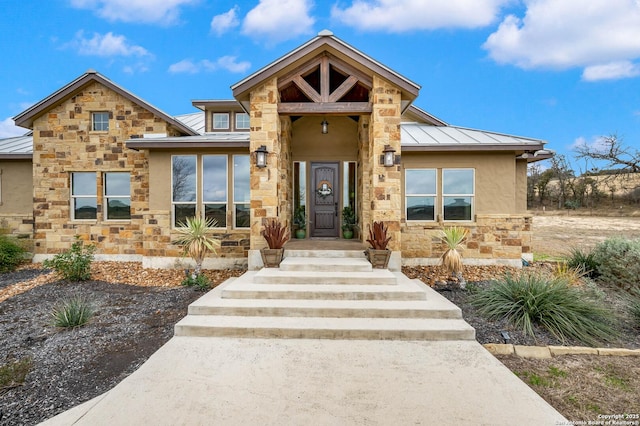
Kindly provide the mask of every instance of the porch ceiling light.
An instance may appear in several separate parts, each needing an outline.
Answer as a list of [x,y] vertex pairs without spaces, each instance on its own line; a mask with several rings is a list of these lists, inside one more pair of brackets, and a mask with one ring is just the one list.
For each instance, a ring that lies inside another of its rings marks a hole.
[[265,168],[267,164],[267,156],[268,152],[265,145],[262,145],[258,148],[257,148],[255,152],[256,156],[256,166],[259,168]]
[[328,134],[328,128],[329,124],[326,119],[323,119],[322,123],[321,121],[321,133],[324,134]]
[[383,163],[385,167],[390,167],[394,166],[395,162],[395,149],[393,149],[390,145],[386,145],[384,146],[383,155]]

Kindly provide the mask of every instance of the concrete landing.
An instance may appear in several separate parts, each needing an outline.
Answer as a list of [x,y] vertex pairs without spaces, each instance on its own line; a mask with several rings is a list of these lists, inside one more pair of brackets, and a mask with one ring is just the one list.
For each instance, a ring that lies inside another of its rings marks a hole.
[[566,420],[475,341],[447,341],[307,340],[174,337],[135,372],[109,392],[43,423],[47,426],[72,425],[279,425],[499,425],[557,425]]

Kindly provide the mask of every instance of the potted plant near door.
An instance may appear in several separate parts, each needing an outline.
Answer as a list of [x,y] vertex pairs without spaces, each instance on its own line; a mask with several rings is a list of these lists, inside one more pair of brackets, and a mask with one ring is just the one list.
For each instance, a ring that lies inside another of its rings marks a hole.
[[342,231],[344,239],[353,239],[353,228],[355,227],[356,221],[355,212],[351,206],[347,206],[343,208],[342,215]]
[[273,219],[264,225],[264,229],[261,233],[267,242],[268,248],[261,249],[261,256],[265,267],[271,267],[278,268],[282,260],[284,251],[284,245],[289,239],[289,232],[287,227],[283,225],[276,219]]
[[302,206],[297,207],[294,214],[293,222],[296,227],[295,235],[297,239],[304,239],[306,236],[306,218],[305,205],[300,205]]
[[391,237],[387,237],[388,227],[383,224],[385,223],[381,221],[379,222],[374,222],[372,227],[369,227],[369,238],[367,241],[371,247],[366,250],[365,254],[367,258],[371,263],[374,268],[385,269],[388,267],[389,260],[391,255],[391,251],[387,247]]

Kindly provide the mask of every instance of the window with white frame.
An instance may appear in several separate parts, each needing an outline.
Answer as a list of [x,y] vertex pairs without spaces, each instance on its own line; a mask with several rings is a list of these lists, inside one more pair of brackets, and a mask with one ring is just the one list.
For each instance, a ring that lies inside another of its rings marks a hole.
[[406,221],[432,221],[436,220],[435,213],[435,204],[437,193],[437,173],[436,169],[405,169],[405,199]]
[[249,129],[250,127],[250,119],[249,114],[245,113],[236,113],[235,116],[235,128],[239,130],[245,129]]
[[228,160],[226,155],[203,155],[202,160],[203,179],[202,190],[202,197],[204,208],[204,215],[206,219],[214,219],[216,227],[226,227],[227,209],[227,162]]
[[475,169],[442,169],[442,179],[443,217],[445,221],[471,221],[473,217],[475,188]]
[[174,226],[179,226],[185,223],[187,217],[196,217],[197,189],[197,155],[176,155],[172,157],[172,199],[173,221]]
[[250,164],[249,155],[233,155],[233,193],[234,215],[234,228],[246,228],[250,227]]
[[92,112],[92,131],[109,131],[109,112]]
[[104,175],[104,182],[103,186],[104,192],[103,203],[105,207],[105,218],[108,220],[131,220],[130,174],[126,172],[106,172]]
[[229,113],[213,113],[213,129],[216,130],[222,130],[229,129]]
[[97,219],[97,184],[95,172],[71,172],[71,208],[73,220],[93,220]]

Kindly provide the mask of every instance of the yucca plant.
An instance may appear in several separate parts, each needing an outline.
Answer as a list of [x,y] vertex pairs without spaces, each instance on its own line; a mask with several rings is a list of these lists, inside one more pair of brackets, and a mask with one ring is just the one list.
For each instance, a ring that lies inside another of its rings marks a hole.
[[279,249],[283,248],[285,244],[289,239],[289,235],[288,226],[281,224],[277,219],[273,219],[264,225],[264,229],[261,233],[267,242],[270,249]]
[[616,336],[613,313],[604,305],[595,299],[583,288],[572,286],[564,278],[552,277],[533,272],[523,272],[517,275],[507,274],[489,287],[472,294],[470,301],[473,306],[477,307],[480,314],[491,320],[505,321],[520,329],[525,333],[535,338],[534,323],[542,326],[564,343],[567,338],[574,338],[586,344],[595,346],[601,341],[609,341]]
[[578,286],[583,283],[582,279],[590,274],[586,271],[585,271],[582,266],[571,267],[567,261],[560,261],[556,263],[556,264],[552,272],[555,277],[559,278],[564,279],[571,285]]
[[94,311],[91,302],[81,296],[74,296],[70,298],[59,302],[54,308],[51,315],[52,315],[53,325],[57,327],[68,328],[78,327],[86,324],[93,315]]
[[598,275],[598,264],[595,259],[593,251],[589,251],[588,249],[583,249],[579,247],[573,247],[569,249],[569,254],[566,260],[568,267],[584,271],[586,276],[590,278],[596,278]]
[[196,265],[191,278],[195,279],[201,274],[202,264],[208,253],[216,253],[216,249],[221,245],[219,240],[207,234],[208,229],[217,225],[216,219],[203,219],[198,217],[186,218],[184,223],[178,223],[179,228],[176,230],[180,235],[173,243],[182,246],[185,255],[189,255],[194,261]]
[[464,289],[466,286],[466,282],[463,277],[462,272],[463,267],[462,256],[458,250],[458,249],[467,237],[469,232],[466,228],[460,227],[449,227],[442,230],[441,240],[447,247],[447,249],[440,258],[440,264],[444,267],[446,271],[457,277],[461,288]]

